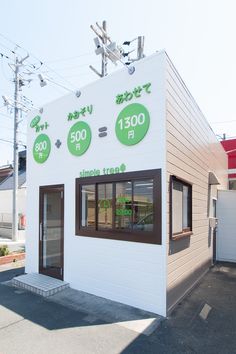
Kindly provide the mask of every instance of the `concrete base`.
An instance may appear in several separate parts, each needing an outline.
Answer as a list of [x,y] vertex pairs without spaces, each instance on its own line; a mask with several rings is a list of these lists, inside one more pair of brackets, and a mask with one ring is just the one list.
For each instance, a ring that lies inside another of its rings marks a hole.
[[53,295],[69,287],[69,283],[56,279],[51,277],[36,273],[30,273],[32,274],[28,274],[22,275],[18,277],[13,278],[12,283],[13,286],[25,289],[26,290],[30,291],[39,295],[46,297]]

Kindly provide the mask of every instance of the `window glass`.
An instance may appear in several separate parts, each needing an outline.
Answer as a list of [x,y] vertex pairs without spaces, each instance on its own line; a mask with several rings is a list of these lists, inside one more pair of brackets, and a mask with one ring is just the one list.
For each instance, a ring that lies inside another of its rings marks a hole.
[[191,212],[191,186],[184,183],[179,180],[174,179],[172,183],[172,216],[171,214],[172,220],[172,234],[176,235],[191,230],[191,221],[192,217]]
[[215,199],[212,200],[213,204],[213,210],[212,215],[215,219],[216,217],[216,208],[217,200]]
[[104,184],[98,184],[97,189],[98,187],[98,204],[97,202],[98,208],[98,229],[112,229],[112,216],[113,218],[112,211],[112,186],[113,188],[112,183],[108,183]]
[[95,185],[83,185],[81,189],[82,202],[81,205],[81,225],[82,227],[91,228],[95,228]]
[[183,186],[183,230],[188,228],[189,227],[188,218],[188,207],[189,201],[188,203],[189,197],[189,187],[184,185]]
[[182,232],[183,228],[183,188],[182,184],[176,181],[173,182],[172,199],[172,229],[173,233],[178,233]]
[[115,211],[115,228],[118,229],[132,229],[132,185],[131,181],[127,181],[129,182],[122,182],[116,183],[116,192]]
[[161,169],[152,170],[120,173],[87,177],[76,178],[76,235],[81,236],[101,238],[156,244],[161,244],[162,231],[161,212]]
[[229,183],[229,189],[232,190],[236,190],[236,180],[230,180]]
[[133,181],[133,221],[134,223],[133,228],[137,230],[149,231],[153,231],[153,182],[152,178],[147,180]]

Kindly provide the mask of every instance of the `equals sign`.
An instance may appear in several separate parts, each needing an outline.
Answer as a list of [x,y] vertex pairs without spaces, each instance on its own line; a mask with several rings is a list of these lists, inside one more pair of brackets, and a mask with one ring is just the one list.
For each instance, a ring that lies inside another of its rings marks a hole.
[[102,127],[98,129],[99,133],[98,135],[99,137],[103,137],[107,136],[107,127]]

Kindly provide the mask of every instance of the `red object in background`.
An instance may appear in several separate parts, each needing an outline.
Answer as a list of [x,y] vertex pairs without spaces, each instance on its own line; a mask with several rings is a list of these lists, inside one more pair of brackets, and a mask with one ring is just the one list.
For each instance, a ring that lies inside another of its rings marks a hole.
[[232,139],[228,140],[225,140],[221,141],[221,143],[225,150],[228,156],[228,169],[231,170],[233,170],[231,174],[230,172],[232,171],[229,171],[228,178],[233,179],[231,178],[236,178],[236,139]]
[[19,229],[21,230],[25,230],[26,226],[26,216],[25,215],[21,215],[19,221]]

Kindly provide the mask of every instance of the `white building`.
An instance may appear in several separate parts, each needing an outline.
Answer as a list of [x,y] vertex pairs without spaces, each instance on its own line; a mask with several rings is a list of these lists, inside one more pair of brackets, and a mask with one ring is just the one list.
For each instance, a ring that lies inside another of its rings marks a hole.
[[217,189],[227,189],[227,157],[209,125],[165,52],[159,52],[136,63],[134,74],[130,75],[125,68],[93,83],[83,88],[79,98],[72,94],[46,105],[41,115],[34,114],[29,118],[28,141],[27,192],[28,196],[27,223],[28,231],[26,272],[38,272],[68,281],[71,287],[77,289],[157,313],[165,316],[208,269],[213,260],[213,227],[214,220]]

